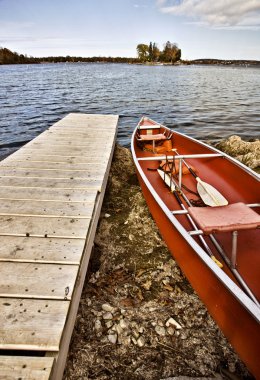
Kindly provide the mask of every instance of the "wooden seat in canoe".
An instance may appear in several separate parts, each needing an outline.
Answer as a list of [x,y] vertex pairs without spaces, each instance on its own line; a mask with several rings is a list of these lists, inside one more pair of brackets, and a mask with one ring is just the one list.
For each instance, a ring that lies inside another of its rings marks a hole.
[[233,237],[232,240],[232,247],[231,264],[234,269],[236,267],[237,245],[238,230],[244,230],[260,228],[260,215],[253,211],[250,207],[240,201],[239,203],[231,204],[226,206],[212,207],[189,207],[188,212],[200,229],[207,235],[220,232],[232,232]]
[[248,206],[241,202],[232,204],[226,206],[212,207],[191,207],[188,209],[189,213],[193,218],[200,228],[205,234],[209,234],[217,232],[229,232],[248,229],[254,229],[260,227],[260,216]]
[[155,134],[151,135],[139,135],[138,140],[145,141],[158,141],[165,140],[168,138],[163,134]]
[[[166,152],[170,151],[172,147],[171,136],[172,138],[172,132],[166,134],[165,131],[162,133],[148,133],[146,134],[137,132],[136,138],[137,142],[143,147],[149,150],[151,149],[153,153],[157,153]],[[158,144],[165,143],[163,144],[170,143],[159,152],[158,152],[156,148],[156,143],[160,143]],[[151,144],[153,145],[149,146],[149,142],[153,143]]]

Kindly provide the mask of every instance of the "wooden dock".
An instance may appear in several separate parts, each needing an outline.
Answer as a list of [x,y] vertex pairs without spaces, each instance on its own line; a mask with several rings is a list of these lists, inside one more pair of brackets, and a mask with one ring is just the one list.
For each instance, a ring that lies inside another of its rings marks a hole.
[[116,138],[118,116],[112,115],[70,114],[0,163],[0,335],[0,379],[61,379],[63,373],[70,340],[74,325],[79,302],[104,195]]

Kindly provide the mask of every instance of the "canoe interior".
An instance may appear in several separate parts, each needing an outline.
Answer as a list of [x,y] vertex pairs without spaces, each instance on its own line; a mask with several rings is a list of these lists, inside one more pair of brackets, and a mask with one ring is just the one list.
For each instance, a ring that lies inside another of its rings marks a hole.
[[[210,158],[196,158],[185,160],[195,169],[198,176],[206,182],[212,185],[223,194],[230,204],[238,202],[243,202],[247,204],[258,203],[260,191],[259,181],[252,175],[230,160],[224,157],[214,157]],[[239,231],[238,238],[237,269],[257,298],[260,300],[260,258],[259,249],[260,243],[259,234],[259,230],[246,230]],[[181,209],[172,193],[171,193],[158,174],[156,170],[148,170],[150,169],[158,169],[160,161],[139,161],[141,168],[151,184],[156,190],[170,211]],[[173,132],[172,141],[173,148],[177,149],[179,154],[183,155],[190,154],[200,154],[217,153],[213,149],[176,132]],[[217,239],[227,254],[229,258],[231,257],[232,241],[232,233],[216,233]],[[162,156],[162,154],[157,154],[147,150],[142,149],[135,141],[134,146],[136,158],[156,156]],[[191,190],[196,191],[196,179],[189,173],[182,176],[182,182]],[[175,216],[188,232],[193,229],[188,220],[186,215]],[[222,262],[221,258],[208,237],[204,237],[216,257]],[[237,283],[228,267],[224,264],[223,270]],[[190,200],[195,200],[199,198],[183,189],[184,192]],[[164,132],[164,126],[159,129],[153,129],[151,133],[156,134]],[[146,134],[146,130],[141,130],[139,134]],[[193,238],[200,244],[198,237]],[[259,212],[259,208],[254,208],[255,211]],[[145,123],[154,123],[150,121]]]

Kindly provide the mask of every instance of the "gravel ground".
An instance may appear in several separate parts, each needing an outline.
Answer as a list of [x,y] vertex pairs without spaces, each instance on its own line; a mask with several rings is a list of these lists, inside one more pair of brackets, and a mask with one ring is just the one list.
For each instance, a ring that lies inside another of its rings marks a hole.
[[92,255],[81,299],[63,380],[86,379],[104,380],[108,379],[123,380],[148,380],[200,378],[231,379],[253,379],[250,375],[208,313],[168,251],[149,212],[137,181],[130,151],[117,145],[115,152]]

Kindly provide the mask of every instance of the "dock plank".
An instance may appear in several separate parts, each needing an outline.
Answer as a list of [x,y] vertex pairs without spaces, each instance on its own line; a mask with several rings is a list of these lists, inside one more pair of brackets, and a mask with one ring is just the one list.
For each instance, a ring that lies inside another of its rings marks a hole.
[[85,244],[85,239],[44,238],[12,236],[1,236],[0,253],[0,261],[34,262],[64,264],[80,264]]
[[25,380],[46,380],[50,377],[54,362],[54,358],[50,357],[42,357],[20,356],[0,356],[0,380],[12,380],[16,379]]
[[58,351],[63,329],[65,324],[67,314],[70,302],[66,300],[65,301],[12,298],[0,298],[0,349],[8,350],[12,349],[15,350]]
[[29,200],[11,199],[13,200],[6,199],[2,199],[0,203],[0,215],[16,215],[29,216],[62,217],[71,218],[75,217],[80,218],[91,218],[93,211],[94,203],[74,202],[63,202],[55,201],[51,202],[38,200]]
[[[77,190],[55,189],[45,188],[47,189],[30,188],[26,189],[26,188],[13,187],[11,191],[9,187],[0,187],[0,200],[6,199],[33,200],[37,200],[53,202],[55,201],[64,202],[79,202],[94,203],[97,195],[97,191],[93,190]],[[1,209],[1,202],[0,207]]]
[[0,187],[9,187],[32,188],[43,188],[64,189],[79,190],[90,189],[94,189],[99,191],[102,185],[103,180],[94,180],[90,178],[86,180],[82,179],[68,179],[42,178],[10,177],[6,176],[6,177],[0,176]]
[[97,158],[97,155],[85,155],[84,157],[77,155],[68,155],[68,151],[66,155],[56,155],[54,154],[42,155],[37,152],[27,149],[23,151],[19,150],[13,154],[9,156],[2,162],[19,161],[30,161],[55,163],[60,163],[76,165],[84,164],[88,165],[97,164],[106,164],[106,158],[103,154]]
[[84,129],[90,128],[88,129],[92,130],[94,125],[95,128],[106,128],[111,130],[111,125],[116,125],[118,120],[118,116],[117,115],[113,115],[81,114],[69,114],[54,124],[55,127],[62,126],[60,127],[68,126],[73,127],[80,126]]
[[78,265],[71,265],[34,263],[0,262],[0,271],[1,275],[0,290],[0,297],[32,298],[47,299],[66,299],[70,300],[75,284],[78,269]]
[[42,133],[42,136],[46,136],[45,137],[49,136],[64,138],[69,138],[73,137],[76,141],[81,139],[83,138],[90,141],[98,141],[102,143],[106,138],[113,139],[114,134],[114,130],[113,132],[99,129],[97,132],[101,132],[93,136],[93,132],[86,130],[77,131],[76,138],[75,135],[75,128],[70,128],[72,129],[66,128],[63,129],[61,128],[52,127]]
[[54,170],[46,169],[39,169],[35,168],[35,169],[30,168],[30,169],[21,168],[17,167],[18,168],[12,168],[0,166],[0,176],[13,177],[17,177],[40,178],[48,178],[59,179],[57,178],[66,179],[91,179],[100,180],[103,178],[105,170],[101,169],[99,171],[85,170],[81,171],[81,170],[62,170],[52,169]]
[[29,236],[40,237],[73,238],[85,239],[88,229],[90,223],[90,219],[64,218],[55,218],[57,217],[50,218],[18,216],[0,216],[0,235],[15,236]]
[[63,171],[67,172],[68,171],[77,171],[96,172],[105,171],[107,165],[100,163],[95,164],[88,162],[90,163],[65,163],[45,161],[39,161],[13,160],[9,160],[0,162],[0,168],[8,168],[31,169],[48,170],[46,169]]

